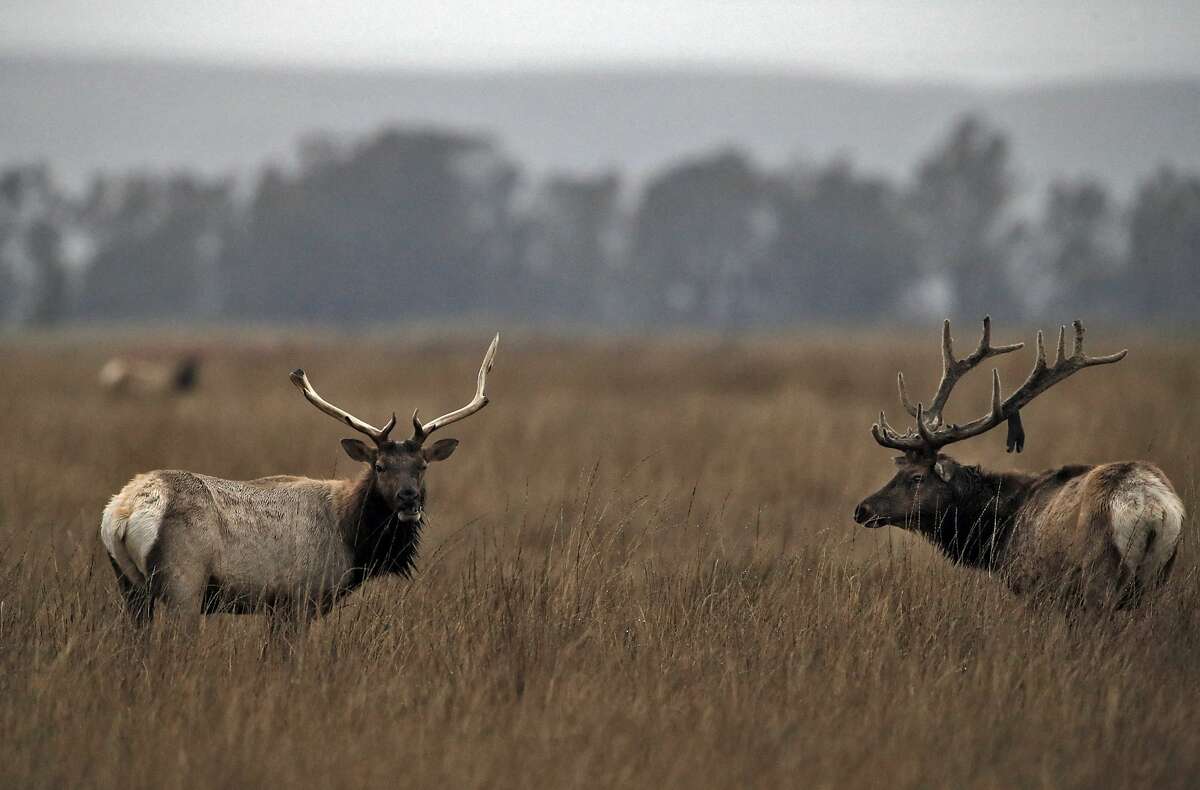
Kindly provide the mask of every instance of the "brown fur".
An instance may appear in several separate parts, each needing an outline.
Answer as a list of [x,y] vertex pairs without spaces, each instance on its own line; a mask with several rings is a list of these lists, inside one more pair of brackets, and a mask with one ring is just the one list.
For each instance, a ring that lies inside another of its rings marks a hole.
[[[1177,534],[1158,536],[1153,525],[1133,537],[1146,545],[1117,545],[1117,526],[1121,516],[1114,510],[1127,493],[1153,487],[1178,501],[1165,475],[1156,466],[1143,462],[1112,463],[1093,467],[1068,466],[1034,475],[986,472],[978,467],[963,467],[945,455],[930,460],[916,455],[898,459],[901,468],[888,484],[860,504],[855,513],[856,520],[868,526],[894,525],[921,533],[955,561],[999,572],[1015,592],[1067,597],[1089,605],[1134,603],[1146,585],[1164,582],[1175,550],[1172,541],[1164,566],[1150,569],[1152,578],[1141,578],[1124,560],[1149,550],[1152,540],[1178,540]],[[1148,512],[1146,518],[1152,520],[1158,513]]]
[[218,612],[287,611],[314,616],[376,574],[411,574],[419,546],[425,496],[424,474],[429,462],[443,460],[451,455],[458,441],[446,438],[426,448],[412,442],[387,442],[371,448],[356,440],[344,440],[343,446],[354,459],[369,464],[359,477],[347,480],[320,480],[279,474],[240,483],[177,470],[162,470],[137,476],[112,499],[103,516],[101,535],[117,570],[118,581],[137,622],[147,620],[156,599],[164,600],[187,615]]

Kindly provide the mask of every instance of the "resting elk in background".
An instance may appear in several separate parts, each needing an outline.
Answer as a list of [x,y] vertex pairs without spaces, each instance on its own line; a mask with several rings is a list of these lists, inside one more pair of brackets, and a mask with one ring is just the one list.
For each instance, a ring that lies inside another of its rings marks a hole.
[[1025,441],[1018,411],[1041,393],[1081,369],[1121,361],[1128,351],[1092,358],[1083,353],[1083,326],[1075,321],[1073,352],[1065,354],[1065,326],[1060,331],[1056,361],[1048,366],[1042,334],[1038,332],[1036,360],[1028,378],[1016,392],[1002,400],[999,374],[993,369],[991,408],[985,415],[963,425],[946,424],[942,414],[956,381],[987,358],[1020,349],[1023,343],[994,347],[990,345],[990,319],[985,317],[980,345],[961,361],[954,356],[948,320],[942,329],[943,376],[928,408],[909,399],[902,373],[897,376],[902,405],[915,420],[915,428],[901,434],[889,426],[883,413],[870,431],[879,444],[905,453],[896,459],[899,469],[890,482],[856,506],[855,521],[867,527],[898,526],[923,535],[956,562],[998,572],[1015,592],[1057,595],[1083,605],[1122,606],[1136,603],[1143,591],[1164,581],[1173,565],[1185,509],[1163,472],[1150,463],[1131,461],[1090,466],[1074,465],[1035,474],[989,471],[959,464],[939,450],[1009,422],[1008,451],[1021,450]]
[[350,457],[367,465],[362,474],[350,480],[321,480],[290,476],[273,476],[250,481],[231,481],[185,471],[159,470],[137,476],[112,498],[103,513],[100,533],[113,565],[129,612],[138,625],[150,620],[156,599],[189,616],[221,612],[244,613],[266,610],[273,623],[303,622],[324,611],[368,579],[381,574],[411,574],[424,521],[427,464],[449,459],[459,441],[445,438],[426,447],[427,438],[436,431],[476,413],[489,403],[485,388],[500,338],[494,337],[479,369],[475,397],[465,406],[423,424],[414,413],[412,437],[395,442],[388,438],[396,423],[395,415],[378,429],[322,399],[301,369],[293,372],[290,379],[316,408],[370,438],[371,444],[347,438],[340,443]]
[[192,354],[182,358],[173,365],[118,357],[108,360],[100,369],[98,379],[102,388],[113,395],[184,393],[192,390],[197,386],[200,364],[199,356]]

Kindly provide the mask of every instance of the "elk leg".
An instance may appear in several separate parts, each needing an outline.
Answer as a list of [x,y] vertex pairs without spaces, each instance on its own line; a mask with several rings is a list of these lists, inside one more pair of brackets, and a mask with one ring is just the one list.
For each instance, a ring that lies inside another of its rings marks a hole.
[[313,597],[306,596],[299,602],[289,600],[285,603],[276,603],[265,608],[267,619],[267,634],[260,652],[260,661],[265,659],[269,652],[275,652],[283,658],[289,658],[304,638],[312,622],[328,613],[336,601],[336,594],[324,593],[319,596]]
[[114,570],[124,603],[126,612],[134,625],[140,629],[145,627],[152,620],[154,608],[154,598],[151,594],[149,586],[137,584],[128,579],[115,561],[110,556],[110,561]]
[[192,634],[198,630],[207,580],[207,573],[190,573],[175,567],[170,570],[160,569],[151,577],[151,594],[162,598],[168,605],[172,618],[183,633]]
[[290,600],[268,606],[265,611],[267,620],[267,635],[260,653],[260,661],[265,658],[269,652],[277,652],[284,657],[289,657],[307,632],[308,626],[318,614],[317,608],[306,602],[298,603]]

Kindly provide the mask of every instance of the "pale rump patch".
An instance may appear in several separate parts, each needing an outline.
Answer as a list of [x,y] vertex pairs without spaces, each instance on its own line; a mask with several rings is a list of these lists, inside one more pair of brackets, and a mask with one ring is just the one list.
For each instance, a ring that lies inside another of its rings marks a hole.
[[1139,469],[1114,492],[1111,504],[1112,538],[1123,564],[1134,577],[1145,583],[1151,582],[1174,556],[1181,533],[1185,512],[1182,502],[1167,483],[1148,469]]
[[102,366],[98,374],[98,380],[102,387],[106,389],[114,389],[120,386],[124,382],[128,375],[128,368],[123,360],[115,359],[111,359]]
[[151,475],[139,475],[124,487],[109,503],[102,516],[100,534],[107,551],[127,578],[136,583],[145,584],[148,575],[147,558],[156,543],[166,507],[166,501],[156,479]]

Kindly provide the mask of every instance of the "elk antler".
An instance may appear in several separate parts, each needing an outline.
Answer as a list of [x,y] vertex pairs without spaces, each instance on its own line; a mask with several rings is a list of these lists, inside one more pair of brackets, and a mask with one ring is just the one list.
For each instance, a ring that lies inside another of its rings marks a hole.
[[476,392],[472,400],[462,407],[423,424],[419,419],[417,410],[413,414],[414,432],[411,441],[420,444],[434,431],[472,415],[488,404],[489,400],[485,390],[487,374],[492,370],[500,336],[497,332],[484,356],[478,375]]
[[953,358],[948,321],[944,324],[943,337],[944,373],[929,412],[919,402],[914,408],[907,394],[902,374],[898,378],[901,399],[905,409],[916,418],[916,429],[900,434],[888,425],[882,411],[879,422],[872,426],[872,435],[879,444],[895,449],[935,454],[943,446],[985,433],[1006,420],[1011,421],[1007,448],[1021,450],[1024,438],[1019,422],[1019,410],[1044,391],[1078,371],[1087,367],[1118,362],[1128,354],[1128,349],[1107,356],[1087,357],[1083,350],[1084,328],[1079,320],[1073,322],[1075,336],[1072,353],[1068,358],[1065,352],[1065,325],[1060,330],[1057,353],[1053,366],[1047,366],[1042,331],[1037,333],[1037,354],[1033,368],[1024,383],[1008,398],[1001,400],[999,373],[993,369],[991,407],[988,413],[964,425],[944,425],[942,411],[956,381],[986,357],[1015,350],[1024,346],[1019,344],[994,348],[990,347],[990,318],[984,318],[984,335],[977,349],[968,358],[956,362]]
[[[942,343],[943,375],[936,392],[925,414],[931,425],[938,426],[943,422],[943,410],[956,383],[967,373],[986,358],[1012,352],[1023,348],[1023,342],[996,347],[991,346],[991,325],[990,316],[984,316],[981,339],[976,349],[964,359],[956,360],[954,356],[949,319],[943,322]],[[908,396],[902,372],[897,374],[897,378],[902,404],[910,416],[917,417],[917,409]]]
[[389,434],[396,424],[396,417],[394,413],[382,429],[373,426],[324,400],[311,385],[303,369],[296,369],[290,375],[290,379],[294,385],[302,391],[306,399],[321,411],[343,423],[351,428],[368,436],[379,446],[386,442]]

